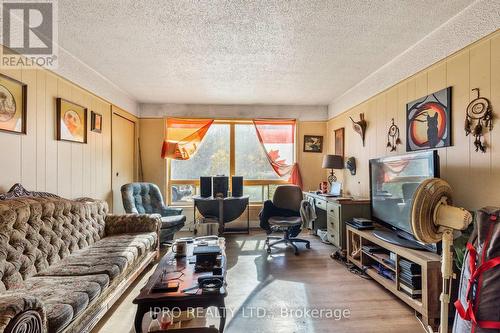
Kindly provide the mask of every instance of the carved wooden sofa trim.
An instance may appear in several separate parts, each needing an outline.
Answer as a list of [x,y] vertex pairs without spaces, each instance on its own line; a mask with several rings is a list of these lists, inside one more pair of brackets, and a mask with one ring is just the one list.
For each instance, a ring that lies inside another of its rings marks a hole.
[[45,328],[42,319],[40,315],[37,311],[32,310],[28,310],[21,313],[12,320],[6,328],[6,332],[19,333],[34,333],[43,332]]

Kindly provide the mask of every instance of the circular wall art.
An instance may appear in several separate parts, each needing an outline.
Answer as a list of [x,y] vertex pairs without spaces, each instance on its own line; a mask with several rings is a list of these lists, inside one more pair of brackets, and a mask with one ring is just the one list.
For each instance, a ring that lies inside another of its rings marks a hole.
[[429,95],[407,104],[407,151],[412,151],[436,148],[451,146],[451,87],[450,87]]
[[0,122],[6,122],[12,119],[14,116],[16,112],[16,103],[14,98],[12,94],[7,88],[2,85],[0,85]]

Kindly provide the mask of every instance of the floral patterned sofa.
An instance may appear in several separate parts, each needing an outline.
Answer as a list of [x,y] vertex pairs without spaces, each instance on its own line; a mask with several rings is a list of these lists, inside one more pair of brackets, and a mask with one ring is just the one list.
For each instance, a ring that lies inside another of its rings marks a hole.
[[0,201],[0,332],[51,332],[76,332],[89,331],[145,267],[158,256],[160,217],[148,215],[108,215],[108,206],[105,202],[86,199],[72,201],[56,197],[19,197]]

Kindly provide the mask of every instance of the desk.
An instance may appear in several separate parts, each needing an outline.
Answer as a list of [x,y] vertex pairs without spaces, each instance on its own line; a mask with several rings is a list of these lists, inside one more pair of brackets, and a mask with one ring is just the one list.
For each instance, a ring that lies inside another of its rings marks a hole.
[[328,235],[328,241],[335,246],[344,250],[346,249],[346,226],[345,222],[355,217],[359,217],[370,218],[370,199],[341,199],[334,197],[328,197],[309,192],[304,192],[304,197],[315,206],[316,210],[317,219],[314,223],[313,229],[315,234],[317,233],[317,229],[327,229]]
[[[196,217],[196,210],[202,215],[204,219],[201,223],[205,222],[210,223],[210,220],[214,221],[219,224],[219,235],[222,235],[227,232],[242,232],[249,233],[249,196],[247,195],[240,197],[233,197],[219,198],[195,196],[193,197],[194,207],[193,213],[195,223],[199,223]],[[225,224],[233,221],[240,217],[244,212],[246,208],[247,212],[247,228],[226,228]]]

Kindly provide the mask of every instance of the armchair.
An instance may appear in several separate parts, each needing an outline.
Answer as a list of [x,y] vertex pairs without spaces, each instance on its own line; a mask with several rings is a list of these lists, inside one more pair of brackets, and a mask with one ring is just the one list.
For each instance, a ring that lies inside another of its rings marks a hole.
[[185,215],[182,215],[182,208],[169,207],[165,205],[160,191],[157,185],[150,183],[130,183],[122,186],[121,189],[123,204],[126,213],[145,214],[157,214],[161,215],[160,244],[173,239],[175,232],[179,231],[184,226],[186,219]]

